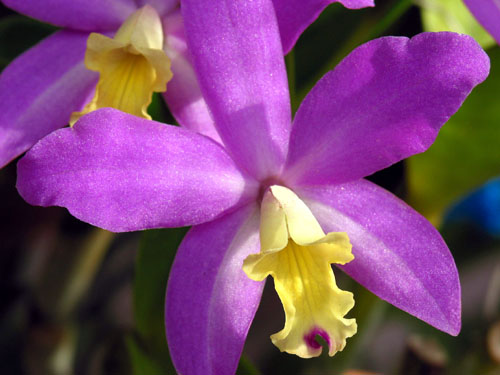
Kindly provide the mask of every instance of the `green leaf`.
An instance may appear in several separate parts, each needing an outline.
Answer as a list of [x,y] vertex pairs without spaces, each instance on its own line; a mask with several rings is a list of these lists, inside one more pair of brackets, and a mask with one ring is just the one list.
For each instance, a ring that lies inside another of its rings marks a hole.
[[129,336],[126,340],[127,347],[130,357],[132,365],[133,374],[138,375],[157,375],[164,374],[168,373],[175,374],[175,370],[171,369],[171,372],[166,372],[165,367],[149,354],[148,354],[144,348],[139,345],[136,338]]
[[[155,121],[166,123],[173,125],[176,124],[175,120],[170,113],[166,105],[162,94],[154,92],[152,97],[152,101],[148,108],[148,113],[152,118]],[[168,90],[168,83],[167,88]]]
[[492,177],[500,175],[500,113],[498,105],[500,99],[498,95],[500,86],[500,48],[496,47],[489,51],[491,62],[491,73],[484,83],[476,87],[457,113],[442,128],[434,144],[424,153],[413,157],[408,160],[408,177],[409,199],[410,203],[436,225],[440,223],[444,210],[453,202],[471,190],[479,186]]
[[488,48],[495,45],[495,41],[483,28],[475,19],[461,0],[419,0],[421,10],[423,27],[425,31],[452,31],[470,35],[475,38],[483,48]]
[[5,65],[13,59],[58,29],[53,26],[42,23],[24,16],[16,15],[11,15],[0,20],[0,64]]
[[242,356],[239,363],[236,373],[238,375],[259,375],[260,373],[250,361],[246,357]]
[[[145,231],[142,235],[138,252],[135,271],[134,290],[134,315],[137,337],[128,344],[135,375],[176,374],[169,356],[165,334],[164,319],[164,309],[165,291],[169,273],[176,251],[188,228],[179,228],[177,229],[165,229]],[[160,373],[156,370],[161,367]]]

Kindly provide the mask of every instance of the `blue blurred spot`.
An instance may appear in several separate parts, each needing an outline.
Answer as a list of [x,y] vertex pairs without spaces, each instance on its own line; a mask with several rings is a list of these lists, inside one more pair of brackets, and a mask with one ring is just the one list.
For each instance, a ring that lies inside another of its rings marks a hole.
[[452,206],[445,215],[444,224],[450,224],[458,222],[463,222],[472,223],[480,227],[492,235],[500,236],[500,177],[491,180],[478,189],[469,194],[462,200]]

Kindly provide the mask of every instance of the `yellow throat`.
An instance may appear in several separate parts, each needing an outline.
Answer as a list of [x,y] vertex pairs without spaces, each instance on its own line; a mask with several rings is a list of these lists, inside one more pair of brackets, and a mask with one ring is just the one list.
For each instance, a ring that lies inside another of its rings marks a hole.
[[316,340],[317,335],[322,337],[329,346],[329,355],[332,356],[346,346],[346,338],[353,336],[358,328],[354,319],[347,319],[343,317],[355,305],[352,293],[341,290],[337,287],[331,264],[344,264],[354,259],[347,234],[338,232],[325,234],[314,216],[305,203],[292,191],[284,186],[270,186],[264,196],[261,206],[260,238],[261,244],[260,253],[248,256],[244,261],[243,270],[253,280],[262,281],[269,275],[273,277],[276,290],[284,307],[286,318],[285,326],[281,331],[271,336],[271,340],[280,350],[306,358],[317,356],[322,352],[321,346]]
[[151,119],[147,112],[147,108],[152,100],[152,92],[166,92],[166,84],[173,77],[170,68],[171,63],[163,49],[163,30],[161,20],[155,9],[147,5],[130,15],[112,38],[96,33],[90,34],[87,43],[87,48],[85,56],[85,64],[88,69],[99,73],[99,79],[94,96],[81,112],[74,112],[71,116],[70,125],[74,124],[80,117],[92,111],[105,107],[112,107],[131,114],[149,119]]

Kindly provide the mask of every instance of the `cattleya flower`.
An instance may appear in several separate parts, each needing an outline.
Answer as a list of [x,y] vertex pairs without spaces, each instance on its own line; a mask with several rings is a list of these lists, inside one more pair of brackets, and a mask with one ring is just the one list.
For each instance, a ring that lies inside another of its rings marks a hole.
[[500,46],[500,3],[496,0],[463,0],[465,4],[478,21],[491,35]]
[[37,143],[18,164],[18,191],[30,204],[66,206],[75,217],[113,232],[193,225],[180,246],[170,276],[166,299],[166,326],[171,355],[179,374],[233,374],[262,293],[264,279],[271,274],[287,315],[283,330],[271,336],[278,349],[304,357],[319,356],[322,347],[314,340],[318,334],[327,342],[330,356],[344,347],[347,338],[356,332],[355,318],[346,316],[354,302],[352,294],[337,287],[330,264],[334,264],[384,300],[454,336],[460,331],[460,284],[453,258],[436,228],[397,197],[362,178],[431,146],[442,124],[459,108],[472,88],[484,80],[489,72],[489,58],[471,37],[452,33],[422,33],[410,39],[402,37],[383,37],[360,46],[320,80],[303,101],[292,122],[287,79],[276,16],[271,0],[183,0],[182,11],[186,34],[200,87],[213,118],[213,131],[219,135],[221,143],[190,130],[154,122],[112,109],[101,109],[84,116],[71,128],[60,129]]
[[[146,111],[154,92],[161,92],[180,125],[220,141],[212,123],[212,119],[201,95],[186,46],[183,23],[178,0],[52,0],[41,5],[39,0],[1,0],[5,5],[19,12],[63,28],[17,58],[0,75],[0,168],[28,149],[41,138],[53,131],[77,120],[81,115],[102,107],[113,107],[135,115],[150,118]],[[373,0],[273,0],[278,16],[285,53],[290,50],[300,34],[319,14],[330,3],[339,2],[350,8],[355,9],[373,5]]]

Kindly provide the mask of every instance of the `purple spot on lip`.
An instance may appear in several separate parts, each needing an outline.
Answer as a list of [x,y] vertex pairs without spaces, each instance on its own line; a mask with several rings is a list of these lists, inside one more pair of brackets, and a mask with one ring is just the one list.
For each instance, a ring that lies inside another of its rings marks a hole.
[[318,349],[321,348],[321,344],[316,341],[316,335],[320,336],[325,340],[329,347],[330,347],[330,340],[329,336],[326,331],[323,330],[317,327],[314,327],[309,333],[304,336],[305,341],[308,346],[314,349]]

